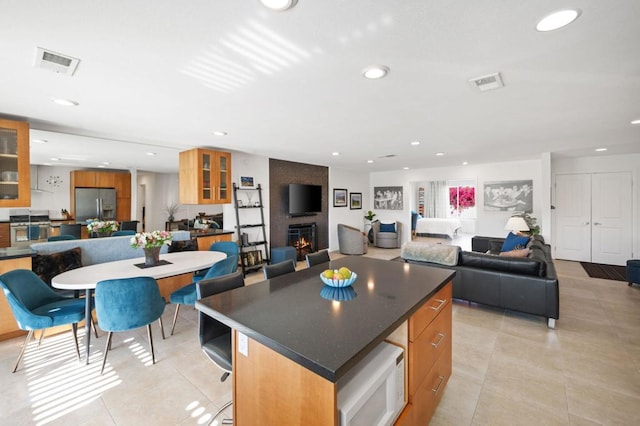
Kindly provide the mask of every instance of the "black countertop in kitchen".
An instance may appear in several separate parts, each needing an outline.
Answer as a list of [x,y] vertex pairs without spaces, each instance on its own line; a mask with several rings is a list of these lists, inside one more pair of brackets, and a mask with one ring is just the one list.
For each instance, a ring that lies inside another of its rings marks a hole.
[[36,254],[30,247],[9,247],[5,248],[0,248],[0,261],[18,258],[28,257],[32,257]]
[[219,235],[230,234],[234,233],[235,232],[230,230],[216,229],[207,229],[203,230],[190,230],[191,235],[192,239],[194,237],[202,237]]
[[[241,332],[332,382],[336,382],[372,349],[397,328],[442,287],[454,277],[456,271],[364,257],[350,256],[285,275],[200,300],[195,304],[198,309]],[[323,298],[320,294],[324,286],[318,275],[326,268],[337,269],[344,265],[359,275],[352,287],[356,294],[352,300],[337,302]]]

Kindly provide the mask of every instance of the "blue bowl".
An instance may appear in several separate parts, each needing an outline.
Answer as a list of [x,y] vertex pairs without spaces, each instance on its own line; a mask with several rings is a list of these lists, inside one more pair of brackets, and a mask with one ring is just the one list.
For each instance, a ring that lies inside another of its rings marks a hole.
[[341,280],[336,280],[325,278],[321,273],[320,278],[324,284],[329,286],[332,287],[337,287],[337,288],[350,286],[355,282],[357,278],[357,273],[353,272],[352,271],[351,276],[349,279]]
[[320,294],[322,298],[329,300],[342,301],[348,301],[354,299],[357,295],[355,291],[351,286],[339,288],[326,285],[321,289]]

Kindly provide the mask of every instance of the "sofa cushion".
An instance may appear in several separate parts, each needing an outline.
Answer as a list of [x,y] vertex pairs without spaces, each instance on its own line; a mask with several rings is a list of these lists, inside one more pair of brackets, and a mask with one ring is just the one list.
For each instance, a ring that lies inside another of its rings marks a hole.
[[530,249],[526,248],[522,249],[516,249],[511,251],[499,253],[499,256],[515,257],[519,257],[523,258],[528,256],[530,252]]
[[531,237],[525,236],[516,235],[510,232],[505,239],[505,240],[500,251],[505,252],[511,251],[518,248],[524,248],[528,243]]
[[455,266],[458,262],[458,258],[460,251],[460,247],[434,243],[411,241],[404,243],[401,250],[401,257],[406,260],[422,261],[427,262],[450,266]]
[[51,280],[53,277],[66,271],[82,267],[81,249],[78,247],[64,251],[50,254],[36,254],[32,259],[32,271],[36,274],[49,285],[51,285]]
[[510,273],[537,276],[545,276],[546,272],[546,267],[545,262],[537,259],[533,259],[529,257],[524,258],[510,257],[463,251],[460,253],[458,265]]

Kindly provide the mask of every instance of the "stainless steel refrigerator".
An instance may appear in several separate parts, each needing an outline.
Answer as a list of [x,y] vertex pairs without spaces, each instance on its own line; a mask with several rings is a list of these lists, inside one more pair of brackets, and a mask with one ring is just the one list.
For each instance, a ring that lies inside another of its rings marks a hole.
[[76,221],[80,222],[95,218],[102,220],[115,220],[116,216],[116,190],[112,188],[75,188],[75,209]]

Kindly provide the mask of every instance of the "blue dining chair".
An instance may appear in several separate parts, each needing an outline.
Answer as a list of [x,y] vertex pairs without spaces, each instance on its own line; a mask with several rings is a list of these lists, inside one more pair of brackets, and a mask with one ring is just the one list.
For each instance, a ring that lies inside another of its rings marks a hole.
[[230,256],[217,262],[208,269],[205,275],[191,283],[171,293],[170,298],[170,302],[176,304],[176,306],[170,335],[173,335],[176,322],[181,304],[194,306],[197,298],[196,295],[196,283],[204,279],[208,279],[225,275],[232,273],[235,265],[237,270],[237,256]]
[[44,335],[44,329],[56,326],[70,324],[72,329],[74,343],[78,359],[80,359],[77,337],[77,324],[85,318],[85,303],[83,299],[70,298],[62,296],[53,291],[50,287],[31,270],[23,269],[16,269],[0,275],[0,284],[12,310],[19,328],[28,332],[17,361],[13,372],[16,372],[23,357],[26,348],[33,335],[35,330],[41,330]]
[[133,236],[137,233],[135,231],[131,230],[118,230],[120,231],[116,231],[112,232],[110,236],[112,237],[121,236]]
[[[229,241],[221,241],[210,244],[209,251],[217,251],[225,253],[227,257],[236,256],[236,263],[233,267],[233,270],[230,272],[236,272],[238,268],[237,261],[239,257],[239,248],[237,243]],[[209,270],[203,270],[194,272],[193,276],[194,282],[200,281]]]
[[102,374],[106,363],[108,351],[111,347],[111,343],[113,332],[118,332],[132,330],[146,325],[153,364],[155,364],[155,358],[151,326],[152,321],[159,320],[162,335],[164,340],[164,332],[161,318],[165,307],[165,300],[160,294],[157,282],[154,278],[142,276],[130,278],[105,280],[97,282],[95,292],[95,304],[100,328],[108,332],[103,361],[100,373]]

